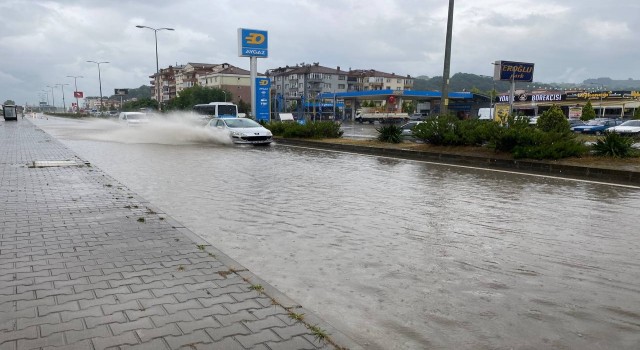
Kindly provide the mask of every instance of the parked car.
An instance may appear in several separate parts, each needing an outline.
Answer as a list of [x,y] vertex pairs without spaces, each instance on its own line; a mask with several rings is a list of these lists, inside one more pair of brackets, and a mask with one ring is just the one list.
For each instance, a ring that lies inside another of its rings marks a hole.
[[402,136],[413,136],[413,128],[419,124],[423,122],[421,121],[412,121],[400,126],[400,128],[402,132]]
[[583,125],[575,126],[571,128],[571,131],[578,133],[589,134],[601,135],[609,128],[618,125],[622,124],[623,121],[618,119],[605,119],[599,118],[597,119],[591,120]]
[[151,121],[150,120],[146,113],[138,112],[121,112],[119,115],[119,121],[124,124],[125,124],[129,127],[133,127],[140,126],[147,124]]
[[607,132],[614,132],[620,134],[634,136],[640,136],[640,120],[629,120],[619,125],[607,129]]
[[216,132],[224,133],[230,138],[233,143],[240,144],[269,145],[272,141],[272,132],[256,122],[247,118],[212,118],[207,124],[207,128]]
[[569,119],[569,123],[570,127],[571,128],[575,126],[578,126],[586,124],[581,120],[579,119]]

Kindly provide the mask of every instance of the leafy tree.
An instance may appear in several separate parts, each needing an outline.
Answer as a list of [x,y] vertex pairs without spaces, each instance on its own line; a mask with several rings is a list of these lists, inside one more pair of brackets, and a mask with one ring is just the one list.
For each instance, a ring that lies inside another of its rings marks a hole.
[[188,110],[197,104],[204,104],[212,102],[223,102],[225,99],[225,94],[222,89],[205,87],[197,85],[196,86],[182,90],[179,96],[171,100],[167,104],[167,108],[177,110]]
[[11,100],[7,100],[2,104],[5,105],[15,105],[15,101]]
[[137,111],[141,109],[142,108],[146,108],[157,109],[157,103],[156,101],[149,98],[145,98],[147,99],[141,99],[134,101],[125,102],[122,107],[123,112],[124,111]]
[[633,115],[632,119],[640,119],[640,108],[636,108]]
[[412,113],[415,111],[416,107],[415,102],[413,101],[404,101],[402,105],[402,112],[405,113]]
[[550,109],[546,110],[538,119],[536,124],[539,129],[545,132],[549,132],[568,133],[570,126],[566,117],[564,113],[561,108],[554,104]]
[[590,101],[588,101],[585,105],[582,110],[582,115],[580,119],[583,121],[587,121],[596,118],[596,114],[594,110]]
[[251,111],[251,106],[248,102],[247,104],[243,99],[240,99],[238,103],[238,107],[239,113],[250,113]]

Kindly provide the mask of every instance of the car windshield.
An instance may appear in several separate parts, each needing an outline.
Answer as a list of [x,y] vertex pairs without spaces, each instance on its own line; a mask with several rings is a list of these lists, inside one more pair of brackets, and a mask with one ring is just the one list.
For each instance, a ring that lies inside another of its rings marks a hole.
[[640,127],[640,120],[630,120],[632,121],[627,121],[619,125],[622,126],[631,126]]
[[261,127],[261,125],[254,121],[250,119],[240,118],[236,118],[238,119],[225,119],[225,121],[226,125],[230,128],[244,128]]
[[144,115],[140,114],[131,114],[133,115],[128,115],[127,118],[129,120],[133,120],[146,119],[148,118]]

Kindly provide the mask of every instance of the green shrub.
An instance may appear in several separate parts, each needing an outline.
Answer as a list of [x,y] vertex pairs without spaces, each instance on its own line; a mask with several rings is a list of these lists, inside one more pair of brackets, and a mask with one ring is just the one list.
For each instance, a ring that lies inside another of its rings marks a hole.
[[440,116],[428,119],[414,128],[414,136],[423,141],[435,145],[458,145],[462,142],[455,131],[458,120],[457,118],[450,116]]
[[541,130],[545,132],[553,132],[566,133],[570,132],[570,126],[568,121],[561,108],[555,105],[554,104],[551,108],[546,111],[538,118],[536,126]]
[[542,143],[544,132],[535,128],[528,127],[530,125],[523,126],[522,122],[515,120],[516,121],[511,123],[511,127],[500,128],[491,138],[490,145],[498,151],[507,152],[511,153],[517,146],[522,147],[530,147]]
[[264,126],[271,131],[274,136],[278,136],[286,138],[338,138],[342,136],[343,132],[340,128],[340,124],[329,121],[322,121],[318,122],[308,122],[303,125],[295,122],[270,122]]
[[375,129],[379,133],[377,139],[382,142],[393,143],[400,143],[402,140],[402,129],[398,126],[394,124],[386,125]]
[[523,158],[536,159],[558,159],[570,157],[577,157],[582,155],[587,152],[587,148],[583,143],[578,141],[573,137],[566,137],[566,134],[562,133],[545,133],[540,136],[539,143],[531,144],[526,146],[518,145],[511,151],[515,159]]
[[596,155],[603,156],[608,156],[616,158],[621,158],[635,156],[637,155],[632,146],[634,142],[633,138],[626,137],[616,133],[610,132],[606,132],[604,137],[599,137],[596,142],[592,147],[592,149]]
[[457,122],[456,127],[454,131],[458,137],[461,145],[476,146],[482,145],[488,142],[493,134],[500,129],[499,123],[493,121],[489,121],[474,119],[470,119]]

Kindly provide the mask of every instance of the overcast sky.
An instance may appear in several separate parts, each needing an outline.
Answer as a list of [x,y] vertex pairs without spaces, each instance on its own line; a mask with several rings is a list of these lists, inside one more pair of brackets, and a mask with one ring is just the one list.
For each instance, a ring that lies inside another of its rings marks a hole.
[[[345,69],[373,69],[396,74],[442,76],[448,0],[97,0],[0,0],[0,100],[13,99],[19,104],[35,104],[48,85],[63,84],[68,107],[72,98],[74,80],[67,75],[84,76],[78,81],[78,90],[89,96],[99,96],[98,67],[86,60],[111,62],[101,65],[103,96],[112,95],[114,88],[132,88],[150,84],[149,76],[155,72],[154,32],[134,26],[170,27],[176,30],[158,32],[159,67],[192,62],[229,63],[249,70],[249,59],[237,56],[237,28],[267,29],[269,36],[269,58],[258,60],[258,71],[304,62]],[[454,13],[451,74],[458,72],[492,75],[494,60],[509,60],[535,63],[534,80],[542,82],[581,82],[587,78],[640,79],[640,0],[456,0]],[[61,105],[61,88],[55,90],[57,105]]]

